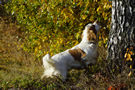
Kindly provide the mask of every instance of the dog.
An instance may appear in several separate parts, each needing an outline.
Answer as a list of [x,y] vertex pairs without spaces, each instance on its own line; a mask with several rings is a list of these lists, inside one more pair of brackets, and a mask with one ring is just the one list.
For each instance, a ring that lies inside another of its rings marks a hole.
[[44,73],[43,74],[41,78],[45,77],[49,78],[48,77],[60,76],[62,77],[62,81],[65,82],[67,77],[68,70],[75,69],[81,69],[86,67],[91,64],[95,64],[97,60],[98,56],[97,50],[98,44],[97,34],[99,30],[100,26],[98,22],[99,21],[95,21],[94,23],[86,25],[84,31],[83,29],[82,37],[82,41],[77,45],[72,48],[65,51],[57,54],[51,57],[49,54],[46,54],[43,58]]
[[95,64],[97,60],[98,56],[98,49],[97,51],[98,47],[98,37],[97,39],[98,35],[97,34],[100,28],[100,26],[97,20],[92,24],[90,24],[86,25],[86,26],[82,34],[82,41],[77,45],[72,48],[73,49],[79,48],[86,53],[86,56],[83,58],[82,58],[85,62],[87,66],[91,64]]

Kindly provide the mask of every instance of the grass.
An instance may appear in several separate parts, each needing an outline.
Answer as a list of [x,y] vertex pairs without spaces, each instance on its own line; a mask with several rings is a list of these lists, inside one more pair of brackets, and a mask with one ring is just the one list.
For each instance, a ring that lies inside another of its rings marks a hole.
[[[24,51],[20,48],[19,47],[22,43],[21,39],[24,37],[24,33],[20,31],[16,24],[9,22],[7,21],[9,21],[7,17],[1,17],[2,20],[0,22],[0,56],[0,88],[5,88],[16,87],[20,86],[19,87],[23,86],[27,87],[28,86],[24,84],[28,84],[28,85],[33,82],[35,81],[33,80],[39,79],[42,73],[43,72],[42,67],[41,61],[35,61],[35,58],[33,54]],[[9,23],[6,23],[7,22]]]
[[50,78],[41,80],[41,76],[43,72],[42,61],[43,60],[36,60],[33,53],[27,52],[26,52],[19,46],[23,43],[23,39],[25,36],[25,34],[15,23],[11,22],[10,17],[5,16],[1,16],[0,19],[0,67],[0,89],[45,89],[49,90],[52,89],[57,90],[57,89],[61,90],[66,89],[80,90],[85,89],[92,89],[90,90],[97,89],[106,89],[110,87],[110,86],[117,87],[121,85],[122,84],[127,85],[128,88],[132,88],[128,86],[133,86],[135,83],[133,78],[128,77],[127,73],[124,72],[119,75],[114,78],[116,79],[111,78],[107,70],[105,60],[104,62],[106,55],[106,50],[104,47],[100,47],[99,50],[100,55],[98,61],[97,65],[92,66],[87,70],[71,70],[68,74],[68,79],[66,83],[64,83],[58,78],[57,77],[52,79]]

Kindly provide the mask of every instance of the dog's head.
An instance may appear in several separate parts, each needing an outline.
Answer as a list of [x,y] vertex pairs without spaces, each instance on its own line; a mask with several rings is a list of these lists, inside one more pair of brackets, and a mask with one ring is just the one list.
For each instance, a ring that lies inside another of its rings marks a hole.
[[92,24],[90,24],[86,25],[82,35],[83,40],[89,42],[97,42],[97,34],[99,30],[100,26],[97,20]]

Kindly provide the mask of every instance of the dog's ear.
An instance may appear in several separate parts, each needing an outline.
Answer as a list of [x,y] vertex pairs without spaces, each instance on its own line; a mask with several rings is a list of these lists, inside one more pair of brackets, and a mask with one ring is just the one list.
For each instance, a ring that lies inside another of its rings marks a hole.
[[88,28],[87,33],[87,37],[89,41],[94,41],[94,43],[97,39],[97,32],[95,28],[95,25],[92,25],[92,26]]
[[92,30],[95,35],[97,34],[97,30],[95,29],[95,25],[93,25],[87,29]]
[[97,31],[98,32],[100,28],[100,24],[97,19],[93,24],[94,26],[95,24],[95,28]]

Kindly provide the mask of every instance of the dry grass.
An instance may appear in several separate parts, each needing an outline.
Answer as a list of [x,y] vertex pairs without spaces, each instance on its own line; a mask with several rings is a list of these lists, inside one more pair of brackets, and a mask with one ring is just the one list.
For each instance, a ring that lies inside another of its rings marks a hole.
[[[23,79],[27,78],[29,79],[36,78],[34,79],[40,78],[41,75],[43,70],[42,65],[40,60],[35,61],[35,59],[34,54],[23,51],[23,49],[19,47],[22,43],[22,40],[24,36],[24,33],[20,31],[16,24],[9,22],[7,21],[9,21],[7,17],[0,17],[1,21],[0,19],[0,87],[7,87],[2,85],[11,84],[9,83],[17,79]],[[6,23],[7,22],[9,23]],[[12,85],[11,86],[12,88]]]

